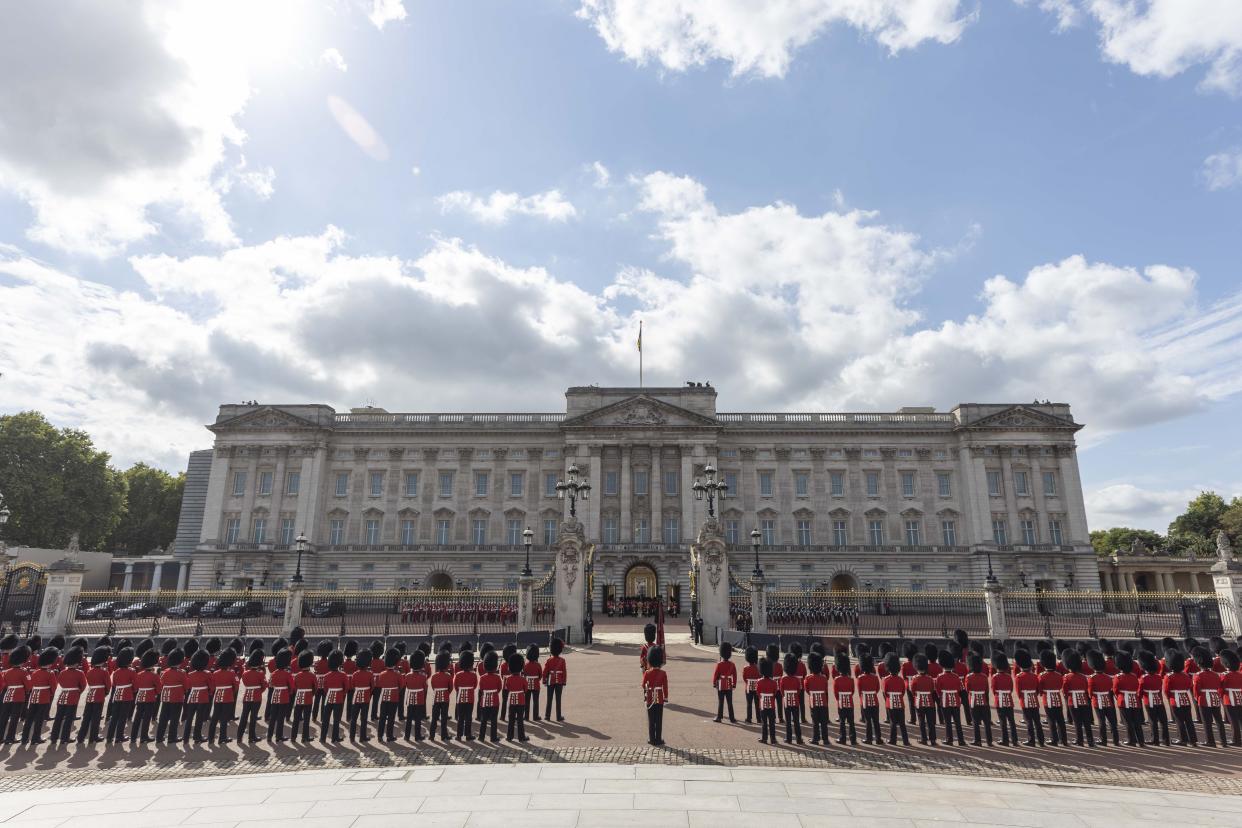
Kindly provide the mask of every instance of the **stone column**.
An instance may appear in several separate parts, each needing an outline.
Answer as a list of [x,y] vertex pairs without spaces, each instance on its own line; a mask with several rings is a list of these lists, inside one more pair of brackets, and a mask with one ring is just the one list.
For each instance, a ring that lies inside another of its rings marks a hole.
[[661,455],[662,447],[658,444],[650,446],[649,484],[648,488],[650,500],[650,517],[653,542],[664,542],[662,522],[663,484],[661,477]]
[[122,591],[128,592],[132,590],[134,567],[134,562],[126,562],[125,567]]
[[66,633],[71,613],[81,589],[85,567],[77,558],[75,553],[76,535],[71,546],[69,556],[50,565],[45,576],[47,580],[35,632],[45,638]]
[[995,640],[1005,641],[1007,637],[1007,627],[1003,600],[1004,586],[998,580],[985,580],[984,589],[985,605],[990,637]]
[[162,579],[163,561],[159,561],[154,564],[150,589],[150,596],[152,600],[155,600],[157,593],[161,590]]
[[524,632],[532,630],[534,625],[533,598],[533,589],[536,578],[532,575],[524,575],[519,578],[518,607],[518,632]]
[[586,541],[582,524],[576,521],[562,522],[554,553],[555,581],[555,622],[557,627],[567,628],[568,643],[580,641],[582,635],[582,624],[584,616],[584,548]]
[[190,571],[192,565],[192,561],[183,559],[179,563],[179,567],[177,589],[178,592],[184,592],[187,588]]
[[679,482],[679,487],[681,506],[681,512],[679,520],[679,530],[683,539],[691,538],[696,519],[695,501],[691,487],[694,480],[694,471],[693,444],[681,444],[680,448],[681,466],[681,478]]
[[631,453],[629,445],[621,445],[620,515],[619,538],[621,543],[626,544],[634,542],[633,527],[631,519],[632,503],[631,470]]
[[603,450],[602,445],[591,445],[589,449],[591,469],[592,494],[589,504],[590,521],[587,527],[587,535],[598,543],[603,543],[602,530],[602,509],[604,477]]
[[1216,538],[1218,562],[1211,567],[1213,585],[1218,596],[1224,636],[1233,637],[1242,635],[1242,564],[1237,561],[1227,535],[1219,529]]
[[1128,592],[1135,592],[1136,589],[1132,574],[1127,570],[1122,570],[1121,574],[1123,582],[1123,591]]
[[727,548],[721,526],[717,520],[709,518],[699,531],[697,541],[691,548],[692,576],[694,580],[691,585],[692,597],[697,598],[698,614],[702,619],[707,643],[719,643],[714,639],[717,628],[726,629],[730,626],[730,610]]
[[1057,453],[1061,487],[1060,496],[1068,525],[1068,537],[1063,539],[1074,544],[1089,544],[1083,493],[1075,455],[1074,444],[1064,444],[1057,447]]
[[752,632],[767,633],[766,590],[766,579],[761,575],[753,575],[749,580],[751,599]]
[[282,630],[282,635],[287,638],[295,627],[301,626],[305,592],[305,582],[292,578],[288,582]]

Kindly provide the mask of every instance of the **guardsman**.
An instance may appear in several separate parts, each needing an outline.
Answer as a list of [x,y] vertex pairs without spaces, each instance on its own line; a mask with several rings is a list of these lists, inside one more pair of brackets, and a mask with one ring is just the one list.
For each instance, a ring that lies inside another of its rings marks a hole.
[[83,658],[83,650],[75,645],[64,654],[62,662],[63,668],[56,677],[56,710],[51,732],[50,740],[51,746],[66,745],[70,740],[72,727],[82,692],[86,687],[85,672],[81,669]]
[[30,685],[21,742],[22,746],[33,745],[43,744],[42,731],[49,714],[56,684],[56,675],[52,670],[61,658],[59,650],[49,647],[39,653],[37,665],[30,675]]
[[907,689],[907,701],[909,708],[909,724],[917,724],[917,714],[913,694],[912,681],[917,672],[914,661],[915,657],[918,653],[918,647],[912,642],[907,642],[902,649],[904,658],[901,665],[901,676],[905,681]]
[[503,682],[498,673],[498,655],[494,649],[488,649],[482,657],[482,669],[478,678],[478,703],[480,730],[480,741],[486,741],[489,725],[492,743],[498,743],[497,722],[501,695],[503,691]]
[[854,701],[855,681],[851,674],[848,653],[842,651],[837,653],[835,663],[837,674],[833,681],[833,696],[837,706],[839,726],[838,744],[845,744],[847,740],[853,745],[857,745]]
[[230,647],[220,651],[216,658],[216,670],[210,674],[210,685],[212,697],[212,706],[208,731],[208,744],[214,743],[218,739],[221,745],[229,743],[228,729],[236,714],[236,699],[239,679],[234,669],[237,655],[235,650]]
[[967,698],[967,705],[970,709],[973,732],[973,746],[981,746],[981,726],[984,734],[987,746],[991,747],[993,742],[991,713],[989,698],[991,689],[989,679],[984,670],[984,662],[982,656],[975,652],[970,652],[967,658],[968,673],[963,683]]
[[1114,694],[1115,659],[1113,665],[1114,674],[1108,671],[1109,664],[1103,652],[1094,649],[1087,652],[1087,662],[1093,673],[1088,678],[1088,686],[1092,705],[1097,721],[1101,746],[1108,746],[1108,730],[1111,729],[1113,744],[1120,744]]
[[649,623],[644,626],[643,632],[645,643],[641,646],[639,655],[640,659],[640,669],[644,674],[648,668],[647,654],[650,648],[655,645],[657,630],[656,625]]
[[864,726],[864,743],[869,744],[881,744],[883,740],[880,727],[880,702],[881,680],[877,673],[873,655],[869,651],[859,657],[857,667],[858,675],[856,679],[859,701],[859,706]]
[[[765,658],[772,666],[773,680],[779,683],[784,674],[783,667],[780,655],[780,649],[779,644],[773,642],[766,647],[765,654]],[[784,723],[784,711],[778,695],[776,703],[776,716],[778,722]]]
[[419,742],[423,740],[422,730],[427,714],[426,704],[428,677],[424,671],[425,661],[425,653],[417,647],[410,657],[410,670],[402,678],[405,709],[405,737],[408,742],[413,731],[414,741]]
[[386,741],[391,742],[395,741],[395,724],[401,703],[401,675],[397,668],[401,660],[401,652],[394,647],[385,651],[383,662],[385,668],[375,677],[375,695],[379,697],[379,718],[377,726],[377,739],[381,742]]
[[1001,737],[1000,742],[1001,746],[1017,745],[1018,741],[1014,705],[1015,680],[1003,648],[995,647],[991,658],[992,670],[989,685],[996,708]]
[[[375,679],[382,672],[381,668],[384,664],[385,647],[381,640],[377,639],[370,644],[371,659],[370,666],[373,676],[373,688]],[[372,692],[370,704],[370,717],[372,721],[378,721],[380,696],[379,692]]]
[[269,682],[269,727],[266,739],[269,743],[273,741],[280,743],[284,742],[284,728],[289,716],[293,687],[293,677],[289,669],[292,662],[292,653],[286,646],[276,651],[271,661],[274,668],[270,671]]
[[361,649],[355,659],[357,669],[350,676],[350,704],[347,709],[349,721],[351,741],[368,742],[368,714],[374,681],[374,675],[371,670],[372,662],[372,654],[370,649]]
[[158,716],[156,734],[156,744],[163,744],[166,738],[169,745],[177,742],[182,718],[186,692],[186,674],[182,669],[185,654],[180,648],[169,652],[165,659],[166,667],[159,673],[160,695],[160,706]]
[[1162,666],[1150,650],[1144,649],[1139,651],[1138,660],[1144,672],[1140,680],[1140,691],[1151,727],[1151,744],[1159,746],[1163,735],[1163,746],[1171,746],[1167,712],[1164,701],[1163,689]]
[[11,634],[0,637],[0,673],[10,668],[9,656],[18,645],[18,640],[16,635]]
[[114,657],[115,668],[112,672],[108,727],[106,733],[105,744],[120,743],[126,740],[126,726],[132,717],[134,696],[133,681],[135,673],[131,666],[133,661],[133,650],[126,645]]
[[803,684],[804,695],[809,699],[809,711],[812,730],[811,745],[829,744],[827,711],[828,707],[829,682],[824,673],[823,654],[813,650],[808,657],[808,675]]
[[1222,678],[1213,668],[1213,658],[1211,652],[1203,647],[1197,647],[1192,651],[1192,655],[1200,670],[1193,675],[1192,686],[1204,724],[1207,746],[1215,747],[1214,725],[1219,732],[1222,748],[1228,745],[1222,713]]
[[526,679],[527,685],[527,720],[540,721],[539,704],[540,683],[542,678],[542,667],[539,661],[540,651],[537,645],[532,644],[526,650],[526,661],[522,668],[522,672]]
[[264,655],[262,649],[252,650],[240,678],[240,692],[242,705],[236,738],[239,744],[247,733],[249,744],[257,743],[257,723],[264,696],[264,692],[267,688],[267,677],[264,668]]
[[[747,646],[744,655],[745,665],[742,672],[742,678],[747,706],[745,722],[749,724],[758,719],[757,693],[756,689],[757,683],[761,676],[758,664],[759,657],[757,648],[753,646]],[[755,715],[752,720],[752,709]]]
[[456,723],[456,737],[458,741],[473,741],[473,723],[475,694],[478,684],[478,676],[474,669],[474,652],[465,648],[460,654],[458,663],[459,671],[453,676],[454,716]]
[[182,742],[188,746],[192,733],[196,744],[202,744],[206,739],[203,730],[210,717],[211,701],[210,675],[207,669],[210,662],[210,654],[204,649],[197,649],[189,657],[190,670],[186,673],[186,698],[183,710]]
[[1191,709],[1193,697],[1193,681],[1185,671],[1185,655],[1179,650],[1166,650],[1164,662],[1165,672],[1163,684],[1163,691],[1177,723],[1179,739],[1174,743],[1179,746],[1197,745],[1197,737]]
[[24,667],[32,652],[27,645],[19,645],[8,653],[8,666],[0,676],[0,731],[4,744],[14,744],[16,737],[16,728],[24,713],[30,684],[30,674]]
[[208,673],[213,672],[217,667],[218,655],[222,647],[222,643],[218,637],[211,637],[204,643],[203,648],[208,653],[208,663],[205,669]]
[[660,746],[664,744],[662,737],[662,723],[664,706],[669,696],[669,687],[667,675],[663,669],[664,662],[664,651],[662,647],[652,646],[646,653],[648,668],[643,676],[642,685],[648,716],[649,745]]
[[1242,671],[1238,668],[1242,667],[1238,654],[1231,649],[1225,648],[1219,652],[1222,669],[1221,677],[1223,702],[1231,725],[1233,737],[1232,746],[1242,747]]
[[1116,705],[1119,709],[1127,732],[1126,746],[1145,746],[1145,739],[1143,731],[1142,706],[1140,678],[1134,673],[1132,657],[1129,651],[1119,649],[1114,656],[1114,663],[1118,673],[1114,678],[1114,690]]
[[[517,654],[517,645],[514,643],[509,643],[504,646],[501,653],[500,664],[500,674],[502,681],[506,681],[509,674],[509,665],[511,664],[513,655]],[[508,712],[508,692],[502,694],[500,713],[500,720],[506,720]]]
[[[526,702],[525,696],[526,680],[522,674],[523,660],[516,652],[516,648],[508,660],[509,675],[505,678],[505,693],[507,700],[509,718],[508,720],[506,741],[512,742],[516,731],[518,740],[524,742],[529,741],[524,729]],[[447,742],[447,732],[445,728],[445,739]],[[434,740],[434,731],[431,736]]]
[[[434,666],[435,670],[429,680],[432,704],[429,728],[429,739],[436,742],[436,732],[439,727],[441,741],[449,742],[448,727],[450,697],[452,689],[452,662],[450,653],[443,650],[437,653]],[[526,681],[519,666],[517,674],[524,685]],[[511,710],[511,716],[516,712]]]
[[945,730],[945,743],[949,746],[954,745],[954,731],[956,731],[957,742],[960,747],[965,744],[961,718],[961,701],[964,690],[960,677],[956,671],[957,657],[949,650],[941,650],[938,659],[942,672],[935,678],[938,701]]
[[153,647],[145,650],[139,660],[139,668],[134,677],[135,705],[135,715],[134,724],[130,734],[130,745],[138,741],[145,745],[151,741],[151,731],[156,721],[155,717],[158,705],[159,693],[159,679],[156,671],[159,661],[159,654]]
[[756,707],[756,714],[761,727],[761,743],[768,744],[776,744],[776,714],[777,696],[779,689],[777,682],[773,677],[773,665],[768,659],[764,658],[759,661],[758,667],[760,676],[755,685]]
[[1067,724],[1065,719],[1064,676],[1058,668],[1059,666],[1055,653],[1050,649],[1043,649],[1040,653],[1040,664],[1043,669],[1038,677],[1040,696],[1049,723],[1050,737],[1049,743],[1053,746],[1068,746]]
[[1015,650],[1014,659],[1017,671],[1013,679],[1018,703],[1021,707],[1027,732],[1026,746],[1044,746],[1044,730],[1040,712],[1040,701],[1041,697],[1040,678],[1035,672],[1035,666],[1027,649],[1019,648]]
[[[808,672],[806,664],[802,661],[803,653],[803,648],[800,642],[795,641],[790,644],[789,652],[795,655],[795,674],[799,679],[801,687],[804,682]],[[807,718],[804,693],[800,689],[799,694],[799,706],[801,721],[805,723]]]
[[1090,701],[1090,688],[1088,678],[1085,674],[1081,656],[1076,648],[1068,647],[1061,654],[1061,663],[1066,670],[1063,679],[1063,692],[1075,729],[1075,746],[1082,746],[1085,739],[1088,746],[1094,747],[1094,739]]
[[559,638],[553,638],[550,644],[550,650],[551,654],[544,665],[542,679],[548,693],[544,717],[550,721],[552,717],[553,702],[555,698],[556,721],[565,722],[562,712],[562,697],[564,688],[567,682],[567,664],[562,655],[564,648],[564,642]]
[[313,668],[315,656],[309,649],[304,649],[297,655],[297,669],[293,676],[293,690],[292,723],[290,741],[296,744],[300,733],[303,744],[309,744],[311,739],[310,731],[317,681]]
[[935,704],[936,692],[935,680],[930,673],[931,663],[925,652],[916,654],[914,658],[916,674],[910,683],[913,693],[915,707],[917,711],[920,733],[919,744],[936,746],[936,724],[935,720],[936,702]]
[[342,669],[345,662],[345,655],[340,649],[332,649],[326,659],[326,671],[322,674],[323,698],[320,710],[320,742],[326,745],[330,726],[332,743],[340,743],[343,739],[341,726],[342,716],[349,690],[350,678]]
[[720,659],[713,670],[712,683],[718,694],[718,710],[714,721],[718,723],[723,721],[724,710],[727,703],[730,722],[736,723],[733,705],[733,690],[737,683],[737,667],[731,660],[732,652],[732,645],[728,642],[722,642],[719,646]]
[[907,681],[902,674],[904,665],[898,654],[894,651],[887,654],[885,666],[887,675],[883,679],[881,685],[881,693],[884,699],[889,723],[889,745],[895,745],[898,729],[905,747],[910,745],[904,708],[906,699],[909,692]]
[[797,657],[792,651],[785,655],[785,663],[782,677],[778,683],[781,704],[784,709],[785,729],[785,743],[789,744],[795,741],[799,744],[803,744],[801,732],[801,713],[798,702],[802,692],[802,682],[797,673]]
[[328,657],[334,649],[333,643],[326,639],[320,641],[315,650],[316,658],[313,669],[316,679],[316,684],[312,715],[315,720],[321,720],[321,709],[324,693],[324,678],[330,669],[328,662]]
[[[963,709],[967,726],[973,725],[973,718],[966,694],[964,683],[969,672],[966,660],[966,655],[971,644],[968,633],[961,629],[955,629],[953,636],[954,640],[949,643],[947,648],[954,658],[952,671],[956,673],[961,687],[959,691],[959,707]],[[945,666],[946,670],[951,669]]]

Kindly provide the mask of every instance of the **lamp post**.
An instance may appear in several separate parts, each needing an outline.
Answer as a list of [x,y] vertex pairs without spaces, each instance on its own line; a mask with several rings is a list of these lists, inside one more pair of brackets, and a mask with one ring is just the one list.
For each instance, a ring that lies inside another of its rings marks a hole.
[[576,519],[576,502],[579,497],[584,501],[588,500],[591,487],[587,479],[578,480],[579,469],[576,464],[571,464],[567,472],[568,481],[558,480],[555,486],[558,497],[563,500],[568,496],[570,507],[570,517]]
[[11,513],[4,499],[2,494],[0,494],[0,565],[7,566],[7,560],[3,559],[7,557],[7,547],[4,538],[4,530]]
[[763,578],[763,572],[759,560],[759,552],[762,535],[758,528],[754,528],[750,534],[755,560],[755,566],[753,572],[754,577],[759,578]]
[[985,549],[985,551],[987,562],[987,575],[986,582],[989,584],[993,584],[997,583],[997,579],[994,573],[990,554],[990,550]]
[[704,468],[705,481],[697,477],[692,487],[696,500],[701,501],[706,497],[708,508],[709,519],[715,517],[715,504],[717,497],[722,497],[728,486],[725,482],[716,480],[717,469],[709,463]]
[[1020,569],[1019,574],[1020,582],[1024,590],[1028,588],[1027,578],[1027,574],[1024,569]]
[[300,584],[303,580],[301,569],[302,555],[307,551],[308,541],[303,532],[299,534],[295,540],[295,545],[297,553],[297,559],[295,575],[293,577],[293,582]]
[[525,550],[525,564],[521,574],[525,577],[531,577],[533,574],[530,563],[530,553],[534,534],[531,528],[527,527],[522,534]]

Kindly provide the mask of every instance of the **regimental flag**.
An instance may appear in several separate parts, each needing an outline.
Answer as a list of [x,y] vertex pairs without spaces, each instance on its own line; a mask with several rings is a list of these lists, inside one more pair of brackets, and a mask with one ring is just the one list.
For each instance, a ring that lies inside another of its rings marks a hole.
[[637,351],[641,354],[642,348],[642,322],[640,319],[640,326],[638,335],[637,340]]

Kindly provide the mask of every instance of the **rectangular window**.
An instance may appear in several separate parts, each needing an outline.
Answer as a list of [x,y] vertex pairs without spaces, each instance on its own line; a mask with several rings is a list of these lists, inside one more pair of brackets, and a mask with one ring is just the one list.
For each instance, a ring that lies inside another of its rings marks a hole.
[[833,544],[839,546],[844,546],[848,544],[848,524],[846,520],[833,520]]
[[510,497],[519,497],[523,496],[524,488],[524,473],[520,472],[511,472],[509,476],[510,486]]
[[648,473],[644,470],[635,470],[633,474],[634,490],[634,495],[648,495]]
[[910,546],[917,546],[921,545],[921,523],[917,520],[907,520],[905,524],[906,540],[906,544]]
[[545,497],[556,497],[557,495],[556,485],[558,480],[558,475],[554,472],[545,473]]
[[1005,519],[992,519],[992,527],[994,543],[998,545],[1005,545],[1008,543],[1007,534],[1007,525]]
[[941,522],[942,536],[942,541],[945,546],[956,546],[956,538],[955,521],[951,520],[944,520]]
[[637,519],[635,527],[635,543],[650,543],[650,524],[646,517]]
[[811,521],[807,519],[800,519],[796,521],[796,528],[797,544],[804,546],[809,546],[812,542],[812,532]]
[[914,497],[915,493],[915,474],[912,472],[901,472],[901,478],[902,492],[904,497]]
[[417,472],[406,472],[404,479],[404,492],[407,497],[418,497],[418,482],[419,478]]
[[449,544],[451,540],[451,519],[438,519],[436,523],[436,543],[443,545]]
[[602,520],[603,525],[602,530],[602,538],[604,543],[615,544],[619,542],[619,536],[618,519],[614,516],[605,516]]
[[264,496],[268,496],[272,494],[273,486],[273,472],[269,471],[264,471],[259,473],[259,489],[258,494]]
[[234,544],[238,542],[240,529],[240,519],[236,518],[231,518],[226,521],[225,540],[225,544]]
[[1062,530],[1062,525],[1060,519],[1052,519],[1048,521],[1049,533],[1049,540],[1053,545],[1063,545]]
[[375,583],[374,579],[368,578],[360,579],[359,584],[359,591],[373,591],[375,587]]
[[333,546],[338,546],[343,545],[344,541],[345,522],[344,519],[333,519],[329,521],[329,544]]
[[947,498],[952,496],[952,491],[951,474],[947,472],[938,472],[937,475],[938,496]]
[[1001,482],[1002,478],[1000,471],[987,471],[987,480],[988,494],[991,496],[1002,496]]
[[761,497],[771,497],[773,494],[773,474],[770,472],[759,472],[759,488]]
[[246,471],[236,471],[233,476],[233,483],[232,492],[234,496],[241,496],[245,495],[247,476]]
[[674,470],[664,472],[664,486],[663,493],[670,496],[677,495],[679,482],[680,472]]
[[252,528],[252,539],[254,543],[262,543],[266,542],[266,526],[267,522],[265,518],[254,518]]
[[609,470],[604,472],[603,487],[603,494],[613,496],[618,495],[618,485],[619,473],[615,470]]
[[769,546],[776,544],[775,521],[770,519],[760,520],[760,529],[762,537],[762,544]]
[[487,496],[488,492],[489,478],[488,473],[484,471],[475,471],[474,476],[474,487],[476,496]]
[[300,488],[300,472],[296,471],[292,471],[287,474],[285,495],[298,495]]
[[455,478],[455,471],[440,471],[438,476],[439,492],[439,497],[452,497],[453,493]]
[[736,472],[724,472],[724,481],[727,487],[724,493],[724,497],[734,497],[738,496],[738,476]]
[[550,546],[556,544],[557,530],[557,521],[554,519],[545,519],[543,523],[543,527],[544,545]]
[[869,540],[871,545],[876,546],[880,546],[884,544],[884,525],[883,520],[870,520],[868,524]]
[[472,533],[473,543],[477,545],[485,544],[487,539],[487,519],[474,519],[472,522]]
[[365,538],[364,542],[368,545],[378,545],[380,542],[380,531],[381,525],[379,519],[367,519],[365,523]]
[[1020,523],[1023,544],[1032,545],[1037,543],[1035,524],[1034,520],[1030,519],[1022,519]]
[[343,497],[347,495],[348,491],[349,472],[337,472],[335,479],[335,495],[338,497]]
[[380,497],[383,493],[383,482],[384,476],[383,472],[377,471],[372,471],[369,475],[369,488],[370,496],[375,497]]
[[400,536],[400,543],[404,545],[414,545],[416,542],[416,532],[415,521],[412,519],[405,519],[401,521]]
[[725,532],[726,542],[731,545],[738,545],[740,538],[739,521],[735,520],[725,520]]
[[900,458],[909,458],[913,457],[913,449],[899,449],[896,455]]
[[512,546],[517,546],[523,544],[522,533],[522,522],[518,519],[508,519],[506,525],[507,543]]
[[1026,471],[1014,471],[1014,482],[1015,494],[1019,496],[1024,496],[1028,495],[1028,480]]
[[1057,480],[1055,472],[1048,471],[1042,473],[1044,495],[1049,496],[1057,496]]
[[668,516],[664,518],[663,535],[663,542],[666,544],[676,544],[680,542],[680,530],[678,517],[674,516]]
[[844,473],[835,471],[830,473],[830,491],[832,496],[837,497],[844,496]]
[[280,544],[287,546],[291,546],[295,543],[294,520],[291,518],[284,518],[281,522]]
[[866,491],[867,496],[879,496],[879,473],[875,471],[868,471],[865,473]]
[[805,497],[809,496],[809,474],[802,472],[794,474],[795,491],[795,495],[799,497]]

